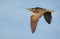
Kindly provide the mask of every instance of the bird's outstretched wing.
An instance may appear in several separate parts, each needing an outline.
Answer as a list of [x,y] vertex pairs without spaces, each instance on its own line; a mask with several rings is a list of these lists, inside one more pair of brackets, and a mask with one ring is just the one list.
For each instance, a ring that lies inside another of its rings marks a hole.
[[44,18],[48,24],[50,24],[52,20],[51,12],[47,12],[45,13],[44,14]]
[[37,15],[32,15],[31,18],[30,22],[31,20],[31,29],[32,33],[34,33],[36,29],[38,21],[41,16]]

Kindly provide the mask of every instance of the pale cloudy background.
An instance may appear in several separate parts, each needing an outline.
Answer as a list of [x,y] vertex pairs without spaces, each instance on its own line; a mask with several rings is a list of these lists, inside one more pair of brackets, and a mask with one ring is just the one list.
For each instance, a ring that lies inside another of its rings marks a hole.
[[[0,39],[60,39],[60,0],[0,0]],[[30,17],[33,13],[30,11],[26,10],[26,8],[31,8],[32,7],[41,7],[52,10],[54,10],[56,11],[52,13],[52,18],[53,16],[52,23],[51,24],[47,24],[42,15],[41,19],[39,21],[39,22],[37,26],[36,32],[33,34],[31,33],[30,24]]]

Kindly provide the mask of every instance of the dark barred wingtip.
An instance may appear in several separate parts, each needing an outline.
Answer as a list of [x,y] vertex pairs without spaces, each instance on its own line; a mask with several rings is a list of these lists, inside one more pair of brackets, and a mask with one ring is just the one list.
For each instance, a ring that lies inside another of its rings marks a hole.
[[34,33],[33,31],[32,33]]
[[51,24],[51,22],[48,22],[48,24]]

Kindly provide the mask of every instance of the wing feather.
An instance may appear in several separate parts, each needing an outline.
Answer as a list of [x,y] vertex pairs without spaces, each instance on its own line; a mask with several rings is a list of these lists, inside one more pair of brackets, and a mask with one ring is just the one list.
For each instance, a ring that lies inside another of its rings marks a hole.
[[36,29],[38,21],[41,16],[37,15],[39,16],[33,15],[31,17],[31,29],[32,33],[34,33]]
[[47,12],[45,13],[44,14],[44,18],[48,24],[50,24],[52,19],[51,12]]

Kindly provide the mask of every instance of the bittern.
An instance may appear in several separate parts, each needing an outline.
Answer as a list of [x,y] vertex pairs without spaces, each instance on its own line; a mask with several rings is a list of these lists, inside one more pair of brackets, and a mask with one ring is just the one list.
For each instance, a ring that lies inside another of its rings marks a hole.
[[30,21],[31,25],[31,29],[32,33],[34,33],[36,29],[38,21],[39,21],[39,17],[40,19],[43,14],[44,18],[48,24],[51,24],[52,16],[51,17],[51,12],[55,12],[52,10],[48,10],[43,8],[37,7],[33,8],[26,8],[29,10],[33,12],[34,13],[31,17],[31,21],[30,19],[31,23]]

